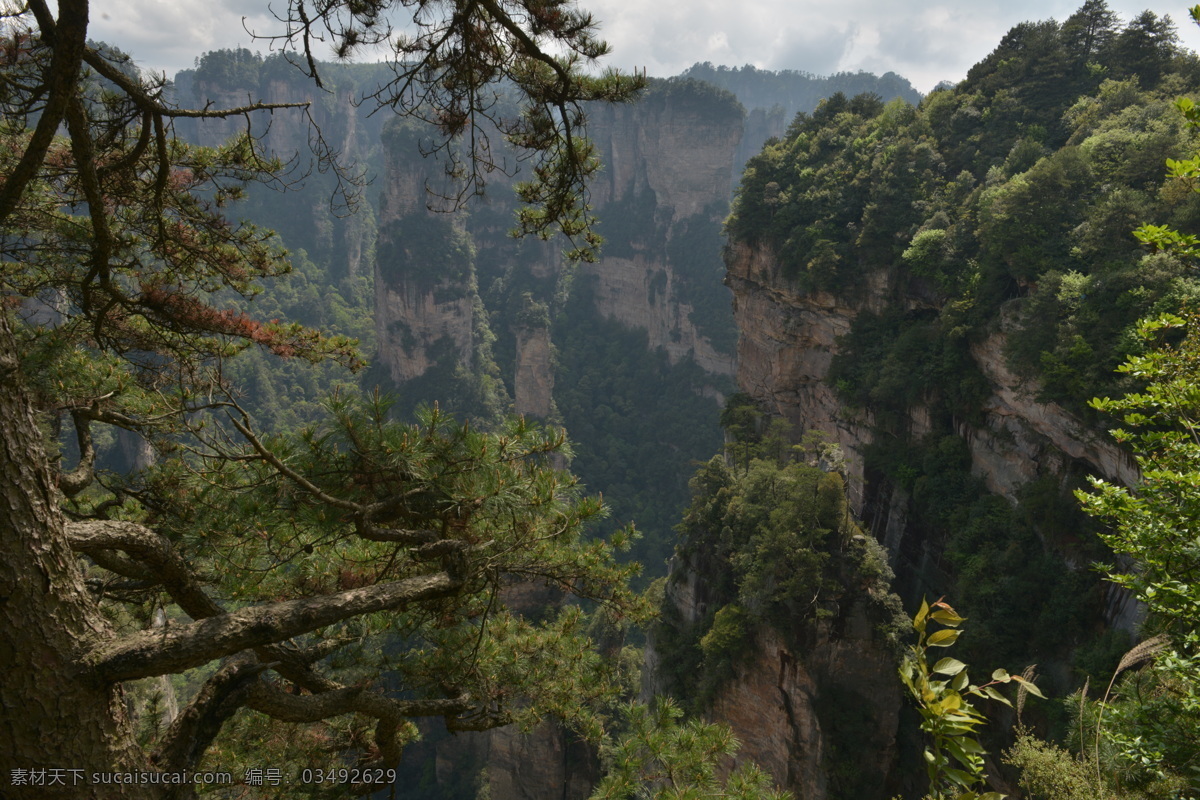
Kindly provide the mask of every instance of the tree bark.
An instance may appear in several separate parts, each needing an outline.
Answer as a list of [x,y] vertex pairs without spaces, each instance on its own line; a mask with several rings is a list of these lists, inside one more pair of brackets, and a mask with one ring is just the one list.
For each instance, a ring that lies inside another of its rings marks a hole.
[[121,681],[183,671],[247,649],[276,643],[358,615],[400,608],[411,602],[445,596],[458,591],[460,584],[445,573],[436,573],[313,598],[284,601],[246,608],[188,624],[136,633],[100,645],[89,659],[99,675],[110,681]]
[[113,635],[85,588],[82,575],[67,540],[40,433],[21,382],[15,348],[7,317],[0,313],[0,465],[0,788],[3,797],[155,797],[150,787],[95,786],[72,782],[80,773],[61,774],[65,784],[23,788],[12,785],[13,770],[84,770],[84,781],[94,772],[145,770],[146,758],[135,742],[119,688],[91,680],[84,659],[96,643]]

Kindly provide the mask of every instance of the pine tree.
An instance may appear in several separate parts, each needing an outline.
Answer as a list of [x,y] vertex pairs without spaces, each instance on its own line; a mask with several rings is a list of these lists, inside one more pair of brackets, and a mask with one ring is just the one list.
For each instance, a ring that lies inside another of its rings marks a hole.
[[[259,281],[286,273],[288,262],[267,231],[228,220],[223,213],[251,181],[280,182],[279,166],[247,132],[218,148],[187,147],[172,135],[178,118],[242,117],[293,105],[251,102],[240,108],[180,109],[169,101],[164,80],[140,73],[118,52],[87,43],[88,0],[60,0],[56,17],[44,0],[33,0],[4,20],[0,52],[0,287],[6,300],[0,318],[0,469],[4,472],[0,535],[0,777],[5,797],[189,797],[195,785],[94,784],[94,773],[173,773],[196,769],[229,721],[246,707],[289,724],[349,719],[321,736],[351,745],[342,763],[370,769],[333,788],[354,792],[386,780],[418,716],[441,716],[452,729],[481,729],[552,710],[577,712],[609,689],[607,672],[589,648],[578,609],[562,607],[566,593],[595,599],[620,615],[639,612],[607,543],[583,543],[580,528],[601,509],[550,463],[562,436],[517,425],[490,435],[454,424],[434,411],[413,429],[393,426],[380,403],[333,402],[330,423],[288,439],[258,436],[221,367],[241,350],[257,346],[283,358],[358,360],[351,342],[286,322],[260,321],[220,304],[222,296],[253,294]],[[641,82],[611,73],[591,78],[580,67],[606,52],[588,16],[557,0],[327,3],[315,9],[296,0],[282,17],[287,29],[274,40],[320,82],[312,44],[321,33],[345,54],[393,36],[386,20],[404,10],[428,23],[415,38],[400,38],[394,81],[373,99],[432,123],[446,142],[475,141],[451,168],[473,193],[488,169],[486,144],[473,134],[487,123],[532,153],[533,179],[522,186],[525,232],[588,235],[584,186],[596,163],[581,132],[583,101],[628,99]],[[138,738],[126,701],[128,681],[204,667],[200,689],[175,720],[148,742]],[[147,474],[121,478],[97,473],[97,439],[116,428],[153,442],[159,461]],[[504,610],[513,581],[534,579],[549,586],[547,613],[532,621]],[[517,120],[489,118],[499,81],[515,84],[525,109]],[[139,631],[138,614],[166,608],[171,624]],[[73,431],[71,467],[53,450]],[[319,159],[340,168],[316,132]]]

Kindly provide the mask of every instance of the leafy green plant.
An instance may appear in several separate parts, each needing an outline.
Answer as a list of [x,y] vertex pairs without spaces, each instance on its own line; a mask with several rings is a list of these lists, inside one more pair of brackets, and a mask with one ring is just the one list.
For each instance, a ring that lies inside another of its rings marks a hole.
[[[1117,398],[1093,398],[1091,408],[1120,419],[1124,427],[1110,431],[1115,439],[1131,448],[1140,477],[1131,487],[1091,478],[1091,491],[1075,492],[1085,512],[1112,525],[1102,537],[1120,561],[1100,567],[1108,579],[1131,592],[1149,611],[1145,630],[1162,632],[1125,653],[1099,703],[1086,702],[1086,686],[1079,699],[1079,763],[1086,763],[1093,796],[1164,798],[1192,797],[1200,792],[1200,627],[1200,588],[1194,578],[1200,566],[1200,476],[1200,389],[1200,314],[1190,309],[1179,314],[1159,314],[1138,322],[1135,333],[1144,352],[1130,357],[1117,369],[1142,388]],[[1031,787],[1040,783],[1053,800],[1075,796],[1080,781],[1052,781],[1053,761],[1064,761],[1061,752],[1039,743],[1019,741],[1009,761],[1022,769],[1022,784]],[[1145,224],[1133,234],[1142,244],[1183,262],[1200,255],[1199,239],[1172,226]],[[1188,159],[1167,159],[1167,179],[1194,191],[1200,171],[1200,153]],[[1185,97],[1175,103],[1190,127],[1200,129],[1200,107]],[[1200,24],[1200,5],[1190,9],[1191,17]]]
[[[946,656],[929,665],[930,648],[945,648],[955,644],[961,633],[960,627],[965,620],[948,604],[939,599],[931,606],[924,600],[912,623],[919,638],[900,667],[901,679],[915,701],[922,719],[921,728],[931,740],[923,755],[930,782],[928,797],[934,800],[1001,800],[1004,796],[997,792],[981,792],[980,787],[985,783],[984,758],[986,752],[977,739],[978,731],[988,718],[970,702],[970,697],[987,698],[1012,706],[1011,702],[995,687],[1016,681],[1024,691],[1043,697],[1037,686],[1025,677],[1013,675],[1002,669],[995,670],[989,682],[977,685],[970,682],[965,662]],[[940,623],[941,629],[929,630],[929,622]]]
[[[1125,678],[1111,703],[1107,692],[1098,709],[1094,748],[1098,784],[1102,767],[1120,776],[1123,782],[1147,787],[1150,796],[1165,796],[1151,787],[1183,781],[1193,793],[1200,790],[1200,693],[1196,688],[1200,665],[1200,587],[1194,577],[1200,564],[1196,533],[1200,525],[1200,411],[1200,314],[1191,311],[1181,316],[1167,315],[1141,322],[1138,335],[1148,344],[1169,340],[1128,361],[1119,369],[1144,383],[1144,389],[1121,397],[1092,400],[1094,408],[1121,418],[1125,427],[1111,431],[1114,437],[1131,448],[1141,475],[1134,488],[1092,478],[1092,491],[1076,493],[1086,513],[1109,522],[1113,529],[1101,536],[1122,561],[1101,566],[1109,580],[1128,590],[1148,608],[1148,628],[1162,630],[1166,647],[1149,670]],[[1100,715],[1109,723],[1101,730]]]

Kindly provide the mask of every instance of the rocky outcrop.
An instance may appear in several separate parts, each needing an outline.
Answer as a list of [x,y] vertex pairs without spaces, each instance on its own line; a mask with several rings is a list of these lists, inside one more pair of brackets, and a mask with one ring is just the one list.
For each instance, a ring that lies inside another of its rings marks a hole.
[[549,416],[552,408],[554,383],[553,364],[553,354],[549,328],[544,326],[518,328],[516,337],[517,361],[514,376],[514,405],[516,413],[543,419]]
[[885,272],[869,273],[865,279],[866,289],[861,299],[854,303],[824,292],[804,292],[783,278],[771,252],[735,243],[728,249],[726,282],[734,294],[734,316],[739,331],[737,380],[740,388],[792,423],[797,431],[817,430],[825,434],[830,442],[840,445],[846,457],[846,472],[852,508],[859,514],[864,504],[863,449],[873,440],[870,415],[845,409],[826,379],[841,336],[848,334],[854,318],[864,310],[880,310],[885,303],[890,289]]
[[[754,634],[751,644],[734,663],[732,676],[723,681],[703,709],[708,720],[730,726],[740,743],[737,761],[751,760],[771,776],[777,786],[791,791],[798,800],[824,800],[830,797],[882,800],[891,795],[890,775],[895,757],[902,694],[895,673],[895,656],[884,640],[870,606],[871,594],[858,586],[859,594],[833,616],[797,618],[791,631],[761,625]],[[712,570],[721,568],[705,553],[675,554],[666,588],[666,615],[684,639],[710,616],[721,599],[714,594]],[[646,698],[670,692],[666,676],[676,671],[665,661],[673,657],[653,635],[646,648],[643,694]]]
[[[375,314],[379,360],[386,365],[391,379],[397,386],[427,373],[437,362],[450,360],[461,365],[471,365],[477,342],[475,311],[479,303],[472,246],[460,220],[427,209],[425,187],[438,177],[438,166],[405,151],[403,144],[411,144],[412,134],[407,124],[394,121],[384,138],[392,144],[385,149],[385,181],[379,209],[379,236],[376,249]],[[448,398],[424,398],[445,402]]]
[[[910,517],[910,493],[886,479],[868,486],[864,455],[876,436],[871,411],[843,406],[827,377],[841,337],[848,333],[856,317],[865,311],[879,312],[898,303],[909,310],[930,307],[930,299],[913,287],[895,284],[894,273],[882,269],[867,273],[855,300],[797,290],[783,276],[771,252],[736,243],[728,249],[728,283],[734,294],[734,311],[740,333],[737,377],[740,388],[804,431],[817,429],[843,448],[852,508],[869,521],[872,531],[886,549],[910,596],[919,596],[922,580],[913,575],[939,574],[939,545],[923,538]],[[955,420],[952,432],[963,440],[970,455],[971,471],[989,491],[1017,506],[1024,486],[1048,476],[1064,476],[1085,472],[1130,486],[1138,481],[1136,464],[1106,436],[1059,404],[1040,400],[1041,388],[1036,381],[1018,375],[1008,367],[1007,340],[1018,316],[1020,299],[1004,307],[988,336],[970,345],[970,356],[991,389],[971,419]],[[1123,590],[1106,586],[1103,619],[1109,625],[1134,633],[1145,611]],[[927,407],[910,408],[907,436],[916,443],[935,428]],[[1071,555],[1069,546],[1060,554],[1069,569],[1082,569],[1086,559]]]
[[666,264],[643,257],[632,258],[606,257],[586,271],[597,278],[593,297],[597,310],[631,328],[641,328],[647,331],[650,348],[663,348],[672,364],[690,357],[711,375],[732,376],[735,370],[735,354],[720,352],[697,328],[691,318],[693,310],[691,305],[671,299],[677,294],[678,274]]
[[1061,474],[1070,460],[1083,461],[1095,473],[1111,481],[1132,485],[1138,478],[1136,466],[1130,455],[1056,403],[1036,400],[1040,387],[1033,381],[1023,380],[1006,367],[1005,333],[1003,328],[972,347],[971,354],[993,389],[984,406],[986,423],[982,426],[962,425],[961,434],[969,443],[976,471],[984,480],[989,490],[1013,500],[1019,488],[1045,470]]
[[553,722],[545,721],[528,733],[523,733],[513,725],[491,732],[488,738],[487,782],[490,798],[497,800],[587,800],[599,776],[597,760],[593,751],[586,743]]
[[[639,104],[624,106],[599,105],[591,110],[589,132],[606,167],[591,187],[590,199],[607,241],[599,262],[579,268],[597,310],[627,326],[647,330],[649,348],[663,348],[672,364],[690,358],[713,376],[732,377],[735,361],[729,341],[714,345],[712,329],[731,329],[728,292],[720,285],[719,230],[727,208],[737,152],[743,137],[743,113],[732,96],[686,84],[663,84]],[[427,244],[446,217],[427,212],[428,188],[444,178],[438,163],[419,159],[419,132],[402,123],[391,123],[384,134],[385,167],[379,215],[376,298],[379,356],[395,382],[419,377],[448,352],[468,364],[473,347],[472,308],[480,301],[474,283],[486,288],[516,270],[531,275],[539,302],[552,303],[562,274],[561,247],[524,243],[517,248],[507,238],[513,199],[503,177],[488,186],[489,202],[460,222],[465,248],[474,252],[472,269],[425,268],[421,262],[436,249]],[[516,411],[543,418],[551,414],[554,376],[548,328],[539,331],[495,308],[487,309],[497,333],[513,337],[514,358],[510,382]]]
[[[650,348],[663,348],[673,363],[690,356],[713,375],[733,375],[733,354],[716,348],[692,320],[694,306],[685,299],[683,285],[704,269],[703,257],[716,257],[715,249],[695,262],[672,254],[672,239],[699,235],[698,225],[718,229],[725,214],[744,131],[744,113],[733,98],[689,82],[661,86],[638,105],[597,107],[591,118],[589,129],[607,169],[592,186],[592,201],[601,222],[600,230],[612,243],[599,262],[586,270],[598,280],[594,298],[598,310],[628,326],[647,330]],[[715,286],[720,274],[715,271],[703,279]],[[718,303],[722,315],[729,305]]]
[[[822,800],[830,795],[831,781],[842,783],[840,795],[866,800],[885,797],[888,777],[896,752],[895,740],[901,703],[893,660],[874,643],[870,624],[860,608],[850,613],[848,629],[840,636],[834,636],[830,625],[819,626],[811,647],[799,652],[788,647],[777,632],[766,630],[756,638],[754,649],[734,678],[721,690],[711,707],[711,717],[729,725],[742,743],[739,758],[753,760],[778,783],[803,800]],[[854,794],[845,794],[847,782],[854,786]],[[852,770],[856,773],[850,782],[846,773]]]
[[[459,363],[470,364],[474,345],[473,313],[475,298],[453,287],[422,286],[419,282],[402,277],[392,279],[376,276],[376,331],[380,347],[379,358],[386,365],[392,381],[398,385],[425,374],[443,354],[450,353]],[[443,290],[447,296],[439,295],[439,289]]]
[[[783,276],[770,251],[736,243],[729,248],[727,282],[734,294],[734,312],[739,331],[737,380],[740,388],[792,422],[800,430],[819,429],[844,449],[855,510],[863,510],[863,449],[873,441],[871,413],[844,407],[827,379],[840,337],[848,333],[856,316],[865,311],[880,312],[890,303],[899,303],[910,309],[929,306],[929,300],[896,285],[887,270],[868,271],[857,299],[849,300],[821,292],[806,292],[795,288]],[[1136,478],[1136,468],[1128,456],[1060,405],[1038,401],[1038,383],[1018,376],[1007,367],[1005,321],[990,336],[972,346],[971,355],[992,388],[982,407],[982,424],[959,423],[957,432],[969,444],[973,470],[993,492],[1016,504],[1019,488],[1045,472],[1062,473],[1068,462],[1077,461],[1110,480],[1131,484]],[[910,432],[915,440],[931,429],[926,409],[911,409]]]
[[651,93],[643,102],[627,105],[604,105],[594,108],[589,119],[589,133],[597,145],[606,171],[591,185],[594,206],[602,216],[604,207],[650,189],[656,198],[655,216],[679,220],[704,212],[716,200],[728,200],[735,160],[743,135],[743,113],[733,97],[692,82],[669,83]]

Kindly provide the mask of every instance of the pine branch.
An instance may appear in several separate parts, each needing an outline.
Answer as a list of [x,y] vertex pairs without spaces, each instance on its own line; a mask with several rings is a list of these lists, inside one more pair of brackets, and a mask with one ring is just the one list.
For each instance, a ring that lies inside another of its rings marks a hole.
[[151,758],[152,763],[165,772],[186,772],[194,770],[225,722],[244,705],[249,694],[255,687],[258,675],[270,666],[259,663],[253,656],[243,654],[228,660],[202,687],[188,707],[174,720]]
[[183,671],[249,648],[276,643],[331,625],[354,616],[401,608],[413,602],[448,596],[460,590],[462,584],[443,572],[390,582],[320,597],[277,602],[242,609],[185,625],[136,633],[95,647],[89,658],[92,671],[104,681],[115,682]]
[[[146,526],[125,521],[96,520],[83,522],[66,522],[66,531],[73,550],[93,557],[100,565],[126,577],[137,578],[145,577],[145,569],[155,576],[174,601],[193,619],[199,620],[224,614],[224,609],[207,595],[192,569],[168,540]],[[142,568],[135,573],[108,566],[124,563],[111,554],[116,550],[124,551]]]
[[0,223],[6,222],[17,206],[26,188],[41,167],[70,100],[75,94],[86,41],[88,17],[88,0],[59,0],[59,23],[53,21],[44,0],[30,0],[29,5],[42,29],[42,36],[53,48],[46,85],[48,97],[31,138],[20,160],[0,187]]

